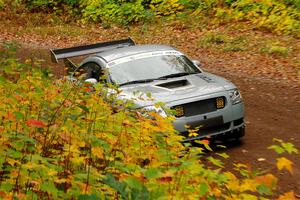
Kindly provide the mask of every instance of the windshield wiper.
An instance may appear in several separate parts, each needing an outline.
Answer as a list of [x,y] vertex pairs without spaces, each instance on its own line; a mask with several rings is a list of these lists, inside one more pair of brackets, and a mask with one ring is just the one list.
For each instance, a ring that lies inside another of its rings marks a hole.
[[179,77],[193,74],[197,74],[197,72],[184,72],[180,73],[171,74],[163,76],[157,78],[149,79],[136,80],[127,82],[120,84],[118,85],[121,86],[133,84],[145,83],[152,82],[155,80],[164,80],[170,78]]
[[163,77],[158,77],[160,78],[147,79],[137,80],[126,82],[118,85],[121,86],[133,84],[144,83],[154,82],[152,81],[156,80],[164,80],[167,78]]
[[159,79],[166,78],[172,78],[184,76],[193,74],[197,74],[197,72],[183,72],[179,73],[171,74],[160,77],[159,78]]

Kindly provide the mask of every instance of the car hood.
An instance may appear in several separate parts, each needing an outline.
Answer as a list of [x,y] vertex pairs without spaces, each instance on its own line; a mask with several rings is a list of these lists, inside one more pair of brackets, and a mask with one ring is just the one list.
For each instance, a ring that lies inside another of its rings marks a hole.
[[236,88],[234,84],[227,80],[221,77],[208,73],[202,72],[204,73],[195,74],[176,78],[172,78],[165,80],[159,80],[149,83],[147,83],[128,85],[120,87],[121,92],[119,97],[123,99],[129,99],[133,100],[138,107],[150,106],[158,102],[168,103],[180,100],[216,93],[224,92],[224,91]]

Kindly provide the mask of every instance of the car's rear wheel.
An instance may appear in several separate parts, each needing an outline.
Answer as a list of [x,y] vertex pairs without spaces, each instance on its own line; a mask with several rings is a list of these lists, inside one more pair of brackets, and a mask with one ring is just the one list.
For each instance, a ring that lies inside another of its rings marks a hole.
[[79,78],[77,79],[83,80],[92,79],[96,79],[98,81],[100,80],[100,76],[102,75],[101,71],[101,67],[98,64],[94,63],[88,63],[78,68],[75,72],[75,76]]

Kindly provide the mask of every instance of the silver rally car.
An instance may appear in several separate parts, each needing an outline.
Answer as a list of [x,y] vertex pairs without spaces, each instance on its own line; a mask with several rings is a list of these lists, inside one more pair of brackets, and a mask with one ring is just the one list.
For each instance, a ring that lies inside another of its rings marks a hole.
[[[100,79],[105,71],[106,81],[118,85],[121,91],[120,98],[127,99],[132,99],[137,92],[147,94],[151,92],[152,100],[140,101],[142,100],[135,100],[136,107],[151,111],[155,111],[165,118],[166,115],[165,108],[176,110],[176,118],[173,122],[175,129],[186,136],[186,141],[204,138],[215,138],[219,140],[225,140],[231,138],[237,139],[245,135],[244,110],[244,105],[240,92],[234,84],[222,77],[203,71],[200,67],[199,61],[192,61],[179,51],[172,47],[164,45],[137,45],[130,39],[116,41],[100,43],[90,45],[60,49],[51,50],[53,60],[57,62],[61,59],[64,59],[65,63],[76,71],[84,69],[86,73],[85,81],[94,82],[102,81]],[[75,66],[68,58],[84,55],[89,55],[79,66]],[[194,129],[199,129],[198,136],[188,137],[188,127]],[[154,106],[158,102],[163,102],[165,106],[161,107]]]

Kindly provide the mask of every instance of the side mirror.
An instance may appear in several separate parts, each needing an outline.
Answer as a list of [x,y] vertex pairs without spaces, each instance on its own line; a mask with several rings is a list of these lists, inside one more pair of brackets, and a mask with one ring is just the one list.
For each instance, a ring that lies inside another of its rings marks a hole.
[[193,64],[197,66],[197,67],[201,67],[201,64],[199,60],[192,60]]

